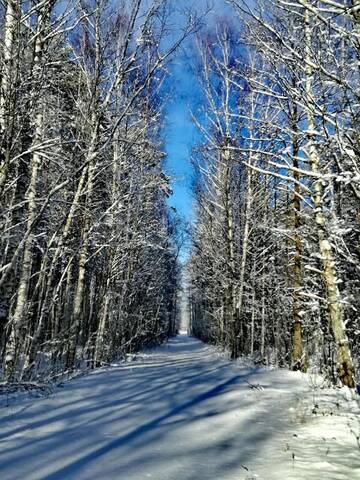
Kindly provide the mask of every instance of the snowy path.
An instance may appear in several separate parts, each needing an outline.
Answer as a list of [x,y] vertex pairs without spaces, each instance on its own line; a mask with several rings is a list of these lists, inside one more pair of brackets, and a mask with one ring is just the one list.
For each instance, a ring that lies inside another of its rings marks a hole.
[[[330,414],[331,393],[322,392],[321,398],[309,393],[308,382],[296,373],[248,369],[232,364],[216,355],[213,349],[192,338],[179,336],[168,344],[134,362],[99,370],[69,383],[49,398],[34,401],[2,410],[0,418],[0,479],[5,480],[53,480],[57,479],[92,480],[182,480],[301,479],[354,480],[360,478],[360,457],[355,436],[347,425],[351,421],[353,429],[359,427],[355,415]],[[315,401],[318,405],[319,415],[310,413]],[[249,384],[264,386],[263,390],[251,388]]]

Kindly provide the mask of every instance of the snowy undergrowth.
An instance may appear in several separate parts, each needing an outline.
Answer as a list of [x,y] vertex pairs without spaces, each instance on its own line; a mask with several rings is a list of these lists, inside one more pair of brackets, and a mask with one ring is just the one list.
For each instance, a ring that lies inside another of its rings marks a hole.
[[44,376],[41,380],[27,381],[21,381],[12,383],[6,382],[0,382],[0,409],[5,407],[9,409],[14,408],[18,405],[31,400],[38,398],[48,397],[58,389],[63,387],[64,384],[89,373],[91,370],[87,367],[83,367],[76,370],[70,371],[65,371],[60,374],[53,376]]
[[308,472],[305,478],[350,479],[360,478],[360,445],[359,441],[360,429],[359,404],[358,398],[355,393],[346,388],[337,389],[331,388],[323,388],[319,381],[314,385],[312,378],[307,375],[303,375],[304,391],[297,394],[294,403],[288,410],[290,420],[294,427],[294,432],[286,444],[286,450],[291,452],[295,468]]
[[358,480],[360,475],[359,424],[359,408],[356,397],[347,389],[326,389],[320,377],[282,370],[244,366],[227,360],[221,352],[192,338],[182,335],[159,348],[138,354],[128,362],[104,367],[66,383],[47,398],[27,400],[0,410],[0,479],[5,480],[53,480],[57,479],[96,480],[104,479],[133,480],[251,480]]
[[[54,393],[57,389],[62,388],[65,384],[90,373],[94,370],[90,365],[90,361],[83,359],[77,362],[77,367],[70,370],[65,369],[65,361],[62,365],[58,365],[58,373],[49,373],[50,369],[48,360],[44,360],[47,356],[42,354],[42,359],[38,363],[36,370],[37,375],[35,379],[31,381],[26,381],[10,382],[0,381],[0,408],[16,408],[16,406],[33,399],[47,397]],[[122,353],[114,362],[108,363],[103,362],[103,366],[96,369],[102,369],[133,361],[138,357],[138,353],[128,354],[130,353]],[[148,349],[149,353],[155,347]],[[147,354],[142,351],[141,355]],[[81,352],[79,351],[79,357],[81,357]]]

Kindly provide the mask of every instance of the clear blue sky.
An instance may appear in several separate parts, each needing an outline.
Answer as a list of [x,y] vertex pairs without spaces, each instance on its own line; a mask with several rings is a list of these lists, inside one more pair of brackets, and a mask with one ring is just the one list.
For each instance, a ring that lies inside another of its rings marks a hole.
[[[170,74],[168,87],[172,91],[165,109],[166,115],[163,136],[165,143],[165,150],[167,154],[166,170],[173,180],[172,186],[174,194],[169,198],[169,204],[177,209],[179,214],[189,220],[193,219],[191,184],[193,172],[190,161],[191,150],[201,136],[190,119],[190,111],[194,111],[201,100],[201,92],[191,62],[189,46],[193,39],[189,39],[181,50],[177,54],[169,68]],[[224,0],[212,0],[213,9],[207,16],[205,23],[208,29],[218,17],[229,14],[230,10]],[[206,10],[211,2],[207,0],[181,0],[181,7],[195,8],[200,13]],[[174,36],[178,36],[177,28],[181,28],[186,20],[180,10],[174,17]]]
[[164,132],[165,148],[167,155],[166,168],[167,172],[173,180],[172,186],[174,194],[169,198],[169,204],[177,209],[179,214],[189,220],[192,218],[192,200],[191,189],[192,169],[190,161],[191,148],[194,146],[198,137],[198,133],[190,118],[190,109],[195,108],[199,97],[199,89],[196,84],[196,80],[192,72],[179,62],[171,66],[171,73],[170,82],[173,92],[169,101],[166,107],[166,123]]

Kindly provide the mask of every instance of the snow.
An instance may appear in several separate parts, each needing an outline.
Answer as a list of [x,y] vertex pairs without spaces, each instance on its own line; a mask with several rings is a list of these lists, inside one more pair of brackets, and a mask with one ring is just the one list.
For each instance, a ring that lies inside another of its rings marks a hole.
[[110,479],[129,480],[243,480],[258,479],[310,480],[314,479],[349,480],[360,478],[359,426],[358,405],[349,389],[322,389],[318,378],[284,370],[253,368],[229,361],[212,348],[183,333],[158,349],[138,354],[134,361],[100,369],[66,384],[48,398],[25,401],[0,410],[0,479],[5,480],[75,479],[80,480]]

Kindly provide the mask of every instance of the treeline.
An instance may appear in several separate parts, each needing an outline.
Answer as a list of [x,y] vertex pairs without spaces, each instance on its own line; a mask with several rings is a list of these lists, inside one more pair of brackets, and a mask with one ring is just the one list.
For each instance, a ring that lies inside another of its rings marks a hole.
[[1,204],[0,277],[0,354],[3,379],[10,381],[26,380],[70,370],[82,364],[96,366],[148,344],[159,342],[176,331],[179,270],[177,260],[178,220],[167,211],[166,198],[170,194],[169,179],[163,172],[164,153],[161,139],[162,107],[159,94],[165,75],[164,65],[192,28],[189,23],[182,36],[171,43],[167,40],[168,1],[145,2],[141,0],[114,2],[105,0],[41,1],[5,0],[1,9],[0,154],[1,158],[0,195]]
[[360,47],[358,2],[260,0],[255,3],[230,0],[234,16],[218,20],[216,27],[199,38],[195,46],[199,79],[205,106],[193,114],[203,140],[194,153],[197,220],[193,232],[193,246],[188,268],[192,332],[201,339],[228,347],[233,358],[248,354],[259,362],[268,362],[303,370],[323,371],[333,380],[340,379],[343,384],[354,387],[360,356],[360,209],[359,63]]

